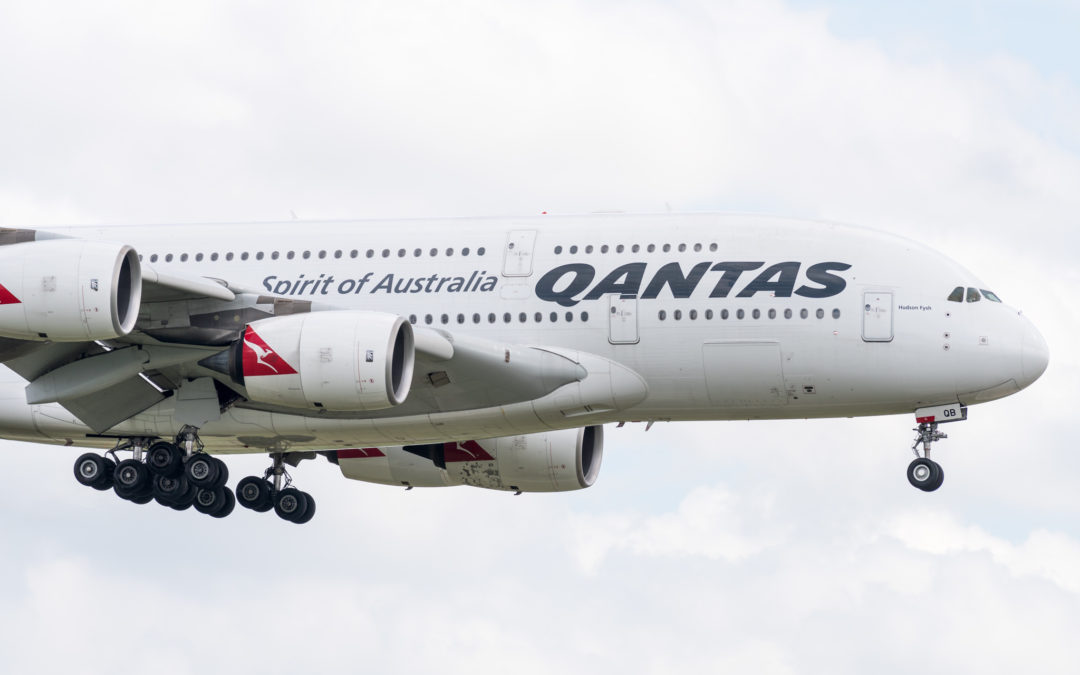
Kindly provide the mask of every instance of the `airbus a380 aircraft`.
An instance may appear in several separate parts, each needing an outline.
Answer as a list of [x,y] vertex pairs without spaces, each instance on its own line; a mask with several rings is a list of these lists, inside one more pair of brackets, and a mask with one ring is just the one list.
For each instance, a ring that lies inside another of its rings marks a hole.
[[[73,471],[81,483],[138,503],[151,501],[223,517],[240,505],[304,523],[314,514],[314,499],[293,487],[284,466],[323,453],[349,478],[406,487],[464,485],[519,492],[575,490],[593,485],[601,465],[604,424],[641,421],[763,419],[915,414],[919,429],[907,478],[920,490],[938,489],[944,472],[929,456],[941,423],[965,419],[968,405],[1008,396],[1033,383],[1048,366],[1048,347],[1032,323],[954,261],[913,241],[860,228],[761,217],[705,215],[607,216],[509,219],[84,228],[0,231],[0,358],[8,368],[0,382],[0,436],[11,439],[108,449],[79,456]],[[243,478],[232,493],[221,453],[270,453],[266,474]]]

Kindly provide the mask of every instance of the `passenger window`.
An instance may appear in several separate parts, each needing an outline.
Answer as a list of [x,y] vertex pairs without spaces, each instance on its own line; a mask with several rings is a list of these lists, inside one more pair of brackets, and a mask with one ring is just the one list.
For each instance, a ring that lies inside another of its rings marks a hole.
[[988,301],[1000,303],[1002,302],[998,296],[994,293],[984,289],[980,289],[982,294]]
[[948,301],[957,302],[962,302],[964,295],[964,287],[956,287],[949,295],[947,299]]
[[968,286],[967,291],[966,301],[970,303],[977,302],[982,299],[977,289]]

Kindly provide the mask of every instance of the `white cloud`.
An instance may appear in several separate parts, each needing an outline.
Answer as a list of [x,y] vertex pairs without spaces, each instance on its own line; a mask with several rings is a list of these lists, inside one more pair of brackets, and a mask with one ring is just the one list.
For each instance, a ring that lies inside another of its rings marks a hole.
[[1014,575],[1041,578],[1051,582],[1071,593],[1080,593],[1080,541],[1061,533],[1050,532],[1040,529],[1032,531],[1024,542],[1018,545],[988,534],[979,527],[961,525],[951,514],[924,512],[901,515],[887,528],[890,533],[912,549],[937,555],[947,555],[965,552],[985,553]]
[[677,512],[648,517],[620,516],[583,516],[575,520],[573,528],[579,562],[587,572],[595,573],[609,553],[614,550],[625,550],[639,555],[677,558],[699,556],[712,560],[738,562],[782,543],[783,539],[775,525],[768,525],[772,499],[770,495],[752,496],[737,495],[721,488],[694,488],[680,504]]

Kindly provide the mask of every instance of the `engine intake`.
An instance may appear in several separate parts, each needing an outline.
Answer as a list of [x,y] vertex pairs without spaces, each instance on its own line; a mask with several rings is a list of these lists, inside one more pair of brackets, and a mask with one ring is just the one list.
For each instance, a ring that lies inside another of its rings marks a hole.
[[137,254],[132,247],[122,244],[71,239],[48,239],[0,246],[0,336],[27,340],[65,342],[112,339],[130,333],[137,321],[141,300],[142,284],[141,269]]
[[358,311],[324,311],[267,318],[250,323],[230,352],[230,370],[234,379],[245,387],[250,400],[296,408],[321,409],[340,411],[363,411],[389,408],[404,403],[410,391],[415,357],[412,325],[400,316],[385,313]]

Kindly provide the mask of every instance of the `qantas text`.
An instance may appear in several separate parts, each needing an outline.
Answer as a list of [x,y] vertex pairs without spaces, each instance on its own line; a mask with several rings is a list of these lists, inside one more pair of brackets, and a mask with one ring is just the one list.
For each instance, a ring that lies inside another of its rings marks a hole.
[[765,267],[765,262],[747,261],[728,261],[719,263],[705,262],[695,264],[687,272],[678,262],[667,263],[658,268],[645,285],[647,263],[640,262],[630,263],[615,268],[594,284],[596,269],[589,264],[573,263],[557,267],[544,274],[536,283],[536,295],[541,299],[569,307],[583,300],[594,300],[609,294],[655,300],[666,287],[675,298],[689,298],[709,273],[710,298],[727,298],[746,273],[755,272],[734,296],[744,298],[764,293],[779,297],[827,298],[841,293],[846,286],[846,279],[834,273],[850,269],[851,265],[843,262],[821,262],[806,267],[803,285],[799,285],[802,263],[795,261],[781,262]]

